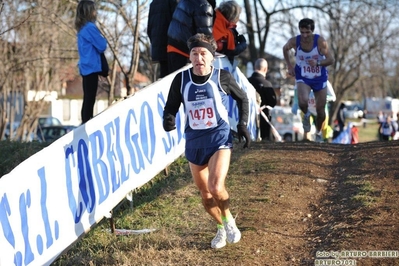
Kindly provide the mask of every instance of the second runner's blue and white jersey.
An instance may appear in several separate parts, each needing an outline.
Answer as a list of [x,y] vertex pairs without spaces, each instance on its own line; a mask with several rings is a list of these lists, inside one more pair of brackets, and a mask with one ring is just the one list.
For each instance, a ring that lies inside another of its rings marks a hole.
[[304,51],[301,46],[300,43],[301,36],[299,34],[296,38],[296,42],[297,46],[296,51],[296,55],[295,76],[297,82],[304,82],[312,87],[316,84],[322,84],[322,87],[316,90],[324,88],[327,84],[326,84],[328,77],[328,73],[326,67],[322,66],[311,66],[308,64],[308,60],[311,59],[317,60],[321,60],[325,59],[325,56],[319,53],[317,44],[318,42],[319,35],[315,33],[314,38],[313,47],[311,51]]

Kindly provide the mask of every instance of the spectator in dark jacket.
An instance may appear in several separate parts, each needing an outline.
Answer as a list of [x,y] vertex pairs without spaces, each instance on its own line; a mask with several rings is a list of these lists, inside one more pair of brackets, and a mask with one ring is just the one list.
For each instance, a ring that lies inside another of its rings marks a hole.
[[183,67],[188,63],[189,55],[189,51],[187,45],[187,41],[189,38],[197,33],[202,33],[206,35],[212,35],[213,20],[215,4],[216,4],[215,0],[211,1],[201,0],[180,0],[176,8],[168,29],[168,45],[167,49],[168,53],[168,62],[169,74]]
[[[277,104],[276,95],[272,85],[270,81],[266,80],[266,74],[268,70],[268,63],[264,58],[260,58],[256,60],[254,67],[255,71],[248,79],[249,81],[254,87],[261,98],[261,102],[260,106],[269,106],[273,107]],[[262,116],[260,119],[260,137],[264,140],[270,140],[270,126]],[[271,117],[268,109],[264,107],[263,111],[269,120],[270,122]]]
[[159,63],[160,69],[160,78],[165,77],[169,73],[168,69],[167,46],[168,45],[167,38],[167,34],[169,25],[172,19],[173,14],[178,3],[178,0],[153,0],[150,5],[148,20],[147,31],[149,37],[151,42],[151,53],[152,61]]

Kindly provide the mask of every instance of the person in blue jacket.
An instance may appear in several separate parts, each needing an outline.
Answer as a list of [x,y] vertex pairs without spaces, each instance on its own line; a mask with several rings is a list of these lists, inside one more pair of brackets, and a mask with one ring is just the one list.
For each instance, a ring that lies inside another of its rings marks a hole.
[[79,58],[78,66],[81,77],[82,75],[83,97],[83,101],[81,113],[82,125],[93,117],[93,110],[96,98],[98,83],[98,75],[102,72],[102,68],[100,54],[106,50],[107,46],[107,42],[95,24],[97,13],[95,2],[90,0],[83,0],[78,3],[76,12],[75,25],[77,32],[77,43]]

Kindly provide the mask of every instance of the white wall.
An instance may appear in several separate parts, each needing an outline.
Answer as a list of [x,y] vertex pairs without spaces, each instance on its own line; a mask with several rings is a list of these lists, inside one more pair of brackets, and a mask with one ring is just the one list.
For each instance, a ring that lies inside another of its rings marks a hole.
[[[28,91],[28,100],[31,101],[37,100],[42,100],[50,102],[50,111],[49,115],[53,116],[59,119],[62,124],[69,125],[73,125],[77,126],[81,124],[81,117],[82,99],[58,99],[58,93],[53,91],[54,92],[39,91],[41,92],[32,91]],[[93,111],[95,116],[108,108],[108,100],[101,99],[96,101]]]

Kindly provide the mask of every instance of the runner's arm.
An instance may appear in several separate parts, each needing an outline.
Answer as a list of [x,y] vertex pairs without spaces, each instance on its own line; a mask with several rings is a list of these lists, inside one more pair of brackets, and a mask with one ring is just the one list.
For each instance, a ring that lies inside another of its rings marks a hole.
[[334,60],[334,59],[328,47],[327,41],[321,36],[319,36],[318,41],[318,47],[319,53],[325,56],[325,59],[321,60],[320,59],[319,65],[325,67],[330,65],[333,64]]
[[174,116],[176,116],[176,112],[177,113],[179,108],[182,101],[182,97],[180,89],[181,88],[181,84],[182,74],[178,73],[173,80],[170,89],[168,96],[167,101],[164,108],[164,118],[166,114],[170,114]]
[[239,119],[240,117],[239,123],[245,122],[246,125],[248,123],[249,109],[249,103],[247,95],[245,91],[239,87],[236,81],[231,74],[227,71],[222,69],[220,75],[220,79],[221,85],[223,89],[226,93],[231,95],[232,97],[237,103],[238,108],[239,112]]
[[296,37],[291,37],[283,47],[283,52],[284,58],[286,62],[287,68],[287,73],[292,76],[295,76],[294,67],[291,63],[290,56],[289,52],[290,52],[291,49],[296,49]]

